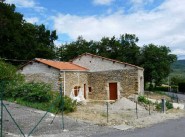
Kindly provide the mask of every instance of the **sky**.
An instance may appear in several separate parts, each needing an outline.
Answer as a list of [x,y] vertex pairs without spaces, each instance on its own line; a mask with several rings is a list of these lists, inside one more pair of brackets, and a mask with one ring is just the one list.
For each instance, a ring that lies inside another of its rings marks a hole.
[[40,24],[44,24],[46,28],[52,30],[56,30],[58,35],[58,40],[54,42],[57,45],[61,45],[61,43],[66,43],[71,42],[76,40],[78,36],[83,36],[84,39],[88,40],[94,40],[98,41],[103,37],[111,37],[116,36],[118,39],[120,35],[127,33],[130,34],[135,34],[139,39],[138,45],[141,47],[148,44],[152,43],[156,45],[164,45],[170,48],[172,54],[176,54],[178,57],[178,59],[185,59],[185,10],[184,6],[185,4],[185,0],[7,0],[4,2],[17,5],[16,11],[17,11],[24,15],[24,19],[28,22],[40,25]]

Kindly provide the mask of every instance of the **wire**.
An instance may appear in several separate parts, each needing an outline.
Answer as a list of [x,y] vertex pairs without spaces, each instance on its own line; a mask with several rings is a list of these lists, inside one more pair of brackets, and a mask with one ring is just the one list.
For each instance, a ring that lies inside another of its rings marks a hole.
[[24,60],[12,59],[0,58],[1,59],[6,61],[10,61],[21,62],[26,62],[30,60]]

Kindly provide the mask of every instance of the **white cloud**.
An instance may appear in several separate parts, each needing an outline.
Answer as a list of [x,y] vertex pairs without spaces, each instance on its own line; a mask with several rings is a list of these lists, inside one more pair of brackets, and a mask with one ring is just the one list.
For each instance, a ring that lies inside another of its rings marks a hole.
[[184,47],[185,39],[185,28],[184,30],[185,22],[185,9],[183,5],[185,5],[185,1],[167,0],[158,7],[149,12],[149,11],[140,10],[131,14],[126,14],[122,12],[113,13],[108,15],[92,16],[83,16],[83,17],[75,15],[68,14],[64,14],[60,13],[54,17],[54,27],[59,34],[68,34],[70,38],[75,39],[81,34],[85,39],[90,40],[100,40],[103,36],[107,36],[111,37],[115,35],[115,36],[119,37],[121,33],[122,34],[127,33],[136,34],[140,39],[139,43],[140,47],[141,45],[152,43],[160,45],[165,45],[171,48],[173,53],[175,52],[175,49],[185,50],[185,45]]
[[185,56],[185,50],[180,49],[176,49],[171,53],[181,55]]
[[134,11],[141,10],[143,9],[145,5],[150,4],[154,2],[154,0],[130,0],[131,5],[132,3],[132,8],[130,10]]
[[109,5],[115,0],[93,0],[93,3],[96,5]]
[[5,2],[10,4],[14,4],[18,7],[25,8],[32,8],[39,12],[43,11],[46,9],[44,7],[38,6],[38,4],[34,1],[36,0],[6,0]]
[[26,21],[30,23],[34,24],[39,22],[39,18],[35,17],[31,17],[29,18],[25,18]]

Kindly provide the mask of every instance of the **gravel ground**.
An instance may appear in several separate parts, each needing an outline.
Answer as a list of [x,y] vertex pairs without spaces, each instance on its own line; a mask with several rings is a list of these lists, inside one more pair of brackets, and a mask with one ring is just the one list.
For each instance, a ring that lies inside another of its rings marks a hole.
[[[53,124],[50,124],[54,117],[54,115],[49,113],[48,113],[33,133],[32,136],[36,136],[43,137],[45,136],[50,137],[60,136],[71,137],[75,136],[76,137],[89,136],[95,133],[106,133],[117,130],[106,127],[99,127],[101,126],[91,124],[86,122],[73,119],[66,116],[64,118],[64,126],[65,130],[63,132],[62,124],[62,120],[61,116],[58,116],[54,119]],[[6,102],[4,101],[7,107],[11,114],[22,130],[25,134],[27,136],[28,134],[45,113],[44,111],[38,111],[38,110],[22,106],[21,106],[17,104]],[[4,108],[3,121],[3,126],[4,136],[9,137],[11,137],[24,136],[20,134],[20,132],[16,126],[13,122],[11,118],[8,114]]]
[[[110,132],[114,132],[119,131],[116,129],[122,130],[146,127],[158,123],[162,122],[168,119],[175,119],[181,117],[185,117],[185,113],[184,110],[171,110],[164,114],[162,113],[157,113],[156,111],[152,111],[150,116],[143,106],[138,106],[139,110],[137,119],[134,108],[136,104],[125,98],[113,104],[109,104],[109,121],[107,124],[106,109],[106,103],[88,103],[85,105],[78,106],[78,110],[75,112],[64,116],[64,132],[62,129],[62,117],[57,115],[52,124],[51,123],[54,117],[54,115],[50,113],[47,114],[38,126],[31,135],[39,137],[56,137],[60,136],[71,137],[75,136],[76,137],[86,137],[91,136],[95,134],[109,134]],[[9,111],[22,130],[25,134],[26,137],[41,118],[45,115],[45,111],[40,111],[35,109],[26,107],[13,103],[3,101]],[[16,137],[21,136],[20,132],[7,112],[4,107],[3,116],[3,129],[5,137]]]

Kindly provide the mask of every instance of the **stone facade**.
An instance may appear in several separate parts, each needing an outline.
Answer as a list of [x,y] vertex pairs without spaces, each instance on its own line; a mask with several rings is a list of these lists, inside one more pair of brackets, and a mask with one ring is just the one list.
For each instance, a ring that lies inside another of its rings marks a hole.
[[[80,87],[84,95],[86,95],[86,99],[104,100],[108,100],[112,97],[111,94],[116,92],[116,99],[120,99],[122,96],[127,97],[132,94],[142,94],[144,91],[144,78],[143,73],[144,69],[137,66],[122,62],[94,55],[87,53],[89,54],[84,54],[74,59],[71,64],[82,67],[84,68],[82,70],[76,69],[78,70],[67,68],[65,69],[61,68],[54,69],[58,66],[58,62],[52,62],[54,67],[49,66],[47,63],[43,63],[36,61],[32,61],[22,67],[21,73],[25,75],[27,81],[33,81],[50,83],[55,91],[59,91],[59,83],[61,81],[64,95],[70,96],[72,90],[76,87]],[[112,83],[116,87],[114,92],[110,91]],[[63,67],[67,65],[63,63]],[[41,60],[44,61],[48,60]]]
[[52,90],[57,91],[59,90],[59,86],[58,83],[60,71],[54,68],[48,66],[41,63],[35,62],[31,62],[25,66],[20,70],[18,71],[23,74],[24,74],[27,82],[33,82],[31,81],[40,82],[44,82],[50,84],[51,84],[52,88]]
[[[91,79],[93,78],[93,75],[100,74],[98,75],[103,75],[105,79],[105,75],[102,74],[107,74],[107,78],[104,81],[104,82],[98,79],[99,82],[103,85],[106,85],[107,81],[108,81],[112,80],[108,78],[109,73],[106,72],[111,72],[112,75],[113,71],[115,73],[114,77],[113,82],[115,78],[116,80],[118,84],[117,86],[123,87],[123,91],[124,91],[126,96],[127,96],[126,93],[129,92],[128,94],[135,92],[142,94],[144,91],[144,77],[143,75],[144,69],[140,67],[130,64],[102,57],[87,53],[86,53],[72,60],[72,62],[78,65],[83,66],[89,69],[89,72],[93,73],[91,74],[90,74],[92,78],[91,77],[89,81],[90,83],[95,79]],[[133,79],[132,73],[133,74],[134,74],[134,81],[131,81],[127,79],[132,79]],[[119,79],[120,75],[123,77],[129,77],[126,79],[120,78]],[[121,71],[123,72],[120,74],[119,71]],[[122,85],[118,83],[124,83]],[[136,89],[135,90],[135,91],[130,89]],[[100,87],[104,89],[103,86]],[[129,71],[129,75],[127,74]],[[101,89],[97,89],[98,91]],[[96,83],[99,84],[101,84],[100,83]],[[117,71],[114,70],[119,70]],[[125,83],[125,86],[123,86],[124,85]],[[128,91],[125,90],[127,89]],[[128,82],[126,81],[128,80]],[[134,84],[134,88],[133,87]],[[91,92],[90,94],[92,94]],[[106,98],[108,98],[107,96]],[[95,73],[96,72],[98,73]],[[119,92],[118,93],[119,95]],[[107,95],[108,97],[108,94]]]
[[[76,86],[81,86],[79,87],[83,90],[81,91],[84,91],[84,88],[86,88],[86,95],[88,95],[87,91],[88,83],[88,74],[87,72],[79,71],[61,71],[61,74],[60,74],[63,79],[62,82],[63,80],[63,85],[64,93],[65,95],[70,96],[72,89]],[[85,87],[84,86],[85,84]],[[87,97],[88,99],[88,96]]]
[[89,73],[89,86],[90,86],[92,90],[90,94],[89,92],[89,98],[93,99],[108,100],[109,100],[109,83],[113,83],[111,82],[117,83],[117,91],[118,99],[120,99],[122,97],[127,97],[132,94],[139,94],[138,91],[138,74],[136,70],[114,70],[110,71],[96,72]]

